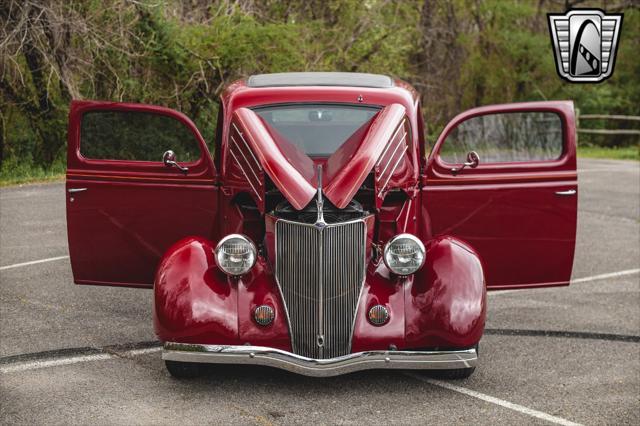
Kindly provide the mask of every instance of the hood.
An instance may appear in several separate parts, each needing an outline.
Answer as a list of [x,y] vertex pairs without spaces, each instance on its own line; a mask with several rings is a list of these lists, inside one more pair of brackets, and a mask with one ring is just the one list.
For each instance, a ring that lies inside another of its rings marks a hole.
[[[408,155],[406,138],[408,126],[405,108],[399,104],[392,104],[382,109],[371,121],[357,131],[336,151],[326,160],[322,181],[323,195],[339,209],[346,208],[373,169],[375,175],[376,205],[380,206],[385,193],[393,183],[392,177],[397,170],[405,170],[412,165]],[[230,134],[237,154],[231,151],[232,156],[253,192],[260,209],[264,213],[264,185],[262,173],[266,173],[277,188],[296,210],[302,210],[311,202],[317,192],[317,174],[312,159],[272,128],[268,128],[259,116],[248,108],[239,108],[234,113]]]
[[[386,148],[393,142],[394,136],[404,120],[405,108],[398,104],[392,104],[382,109],[374,119],[363,138],[351,138],[328,159],[326,167],[327,171],[326,177],[323,181],[323,194],[337,207],[341,209],[347,206],[372,170],[386,154]],[[376,170],[376,175],[380,174]]]
[[[249,167],[242,173],[249,183],[256,178],[252,187],[254,194],[258,199],[258,205],[264,213],[264,183],[262,178],[262,170],[268,175],[278,189],[296,210],[301,210],[311,201],[316,193],[315,187],[311,184],[314,174],[313,161],[296,147],[280,137],[277,143],[260,118],[252,110],[245,108],[239,108],[234,114],[231,135],[232,141],[235,133],[240,141],[246,143],[249,152],[233,158],[239,164],[249,165],[254,161],[258,163],[253,170]],[[252,154],[255,158],[248,158]],[[237,143],[243,148],[241,143]],[[255,187],[259,186],[261,190]]]

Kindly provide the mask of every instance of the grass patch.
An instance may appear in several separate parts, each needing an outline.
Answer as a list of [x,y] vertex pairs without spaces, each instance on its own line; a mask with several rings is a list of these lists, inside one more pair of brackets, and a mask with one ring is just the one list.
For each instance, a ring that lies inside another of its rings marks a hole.
[[586,146],[578,146],[578,156],[584,158],[608,159],[627,160],[633,160],[640,161],[640,145],[624,147],[616,147],[618,148],[610,147]]
[[55,181],[64,179],[65,173],[65,168],[63,163],[56,163],[47,169],[16,161],[8,160],[3,162],[0,171],[0,187],[25,183],[35,183],[40,182]]

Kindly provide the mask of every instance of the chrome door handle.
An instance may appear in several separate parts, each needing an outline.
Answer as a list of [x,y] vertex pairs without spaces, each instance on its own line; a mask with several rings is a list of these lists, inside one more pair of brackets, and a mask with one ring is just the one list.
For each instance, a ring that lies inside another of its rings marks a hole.
[[183,174],[187,173],[189,169],[186,167],[184,167],[177,163],[175,153],[171,150],[167,150],[163,155],[163,162],[166,167],[175,167],[179,169]]
[[75,193],[87,191],[88,188],[69,188],[68,191],[70,193]]
[[576,194],[578,192],[574,189],[569,189],[571,190],[560,191],[556,191],[555,194],[561,196],[572,196]]
[[467,155],[467,161],[463,163],[461,167],[457,168],[453,168],[450,170],[452,174],[452,175],[456,175],[466,167],[476,168],[479,164],[480,158],[476,151],[470,151]]

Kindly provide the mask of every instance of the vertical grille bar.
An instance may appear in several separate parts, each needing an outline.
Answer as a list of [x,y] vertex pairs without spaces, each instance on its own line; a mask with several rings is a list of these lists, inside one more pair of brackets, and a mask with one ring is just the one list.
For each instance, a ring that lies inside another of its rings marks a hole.
[[[364,276],[366,229],[364,221],[330,224],[323,228],[319,228],[312,225],[282,220],[277,220],[276,225],[276,275],[287,310],[293,349],[294,353],[316,359],[330,358],[350,353],[352,327]],[[319,336],[323,336],[323,343],[319,342]]]

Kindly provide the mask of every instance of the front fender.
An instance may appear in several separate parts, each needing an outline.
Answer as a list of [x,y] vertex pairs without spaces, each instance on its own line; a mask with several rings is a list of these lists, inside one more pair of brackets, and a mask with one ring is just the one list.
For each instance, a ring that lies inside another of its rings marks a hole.
[[215,332],[221,343],[238,344],[237,295],[237,288],[229,283],[226,277],[217,267],[215,263],[212,244],[207,239],[192,237],[181,240],[168,249],[161,261],[157,271],[154,286],[154,328],[161,341],[176,341],[188,343],[200,343],[203,335]]
[[[157,271],[154,286],[154,325],[157,336],[162,341],[186,343],[237,345],[249,344],[270,346],[285,350],[291,350],[285,311],[278,296],[276,284],[265,260],[259,257],[253,269],[245,276],[238,278],[230,278],[217,267],[214,257],[214,243],[204,238],[190,237],[178,242],[168,249],[161,261]],[[261,304],[273,305],[277,316],[271,325],[264,327],[258,325],[253,319],[253,311]]]
[[426,263],[414,277],[413,285],[405,287],[405,339],[407,347],[418,348],[468,348],[477,345],[483,333],[486,315],[486,289],[482,264],[479,256],[469,245],[453,237],[443,236],[429,241],[426,245]]

